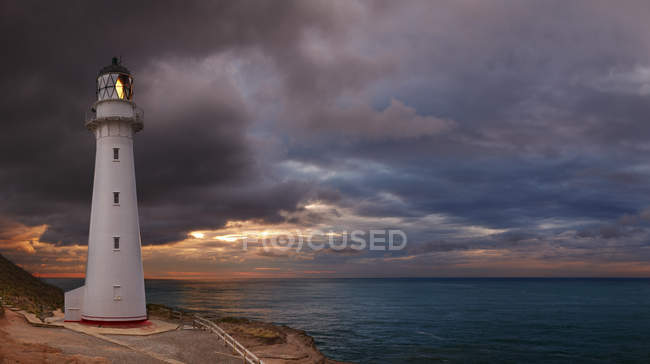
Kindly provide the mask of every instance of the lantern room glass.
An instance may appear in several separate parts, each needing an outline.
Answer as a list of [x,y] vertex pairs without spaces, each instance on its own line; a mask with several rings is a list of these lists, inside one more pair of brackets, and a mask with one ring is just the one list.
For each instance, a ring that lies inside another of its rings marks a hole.
[[131,76],[121,73],[107,73],[99,76],[97,80],[97,94],[98,100],[115,99],[132,100],[133,96],[133,80]]

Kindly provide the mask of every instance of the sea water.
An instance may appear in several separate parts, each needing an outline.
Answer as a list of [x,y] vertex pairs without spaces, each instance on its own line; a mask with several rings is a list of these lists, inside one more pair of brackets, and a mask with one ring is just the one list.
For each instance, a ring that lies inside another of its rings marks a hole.
[[[400,279],[260,279],[223,281],[146,280],[147,301],[193,311],[217,313],[224,316],[238,316],[281,324],[304,330],[314,338],[319,349],[330,358],[361,363],[500,362],[524,363],[575,362],[603,363],[614,362],[650,362],[650,279],[587,279],[404,278]],[[83,284],[82,280],[50,278],[50,282],[67,290]]]

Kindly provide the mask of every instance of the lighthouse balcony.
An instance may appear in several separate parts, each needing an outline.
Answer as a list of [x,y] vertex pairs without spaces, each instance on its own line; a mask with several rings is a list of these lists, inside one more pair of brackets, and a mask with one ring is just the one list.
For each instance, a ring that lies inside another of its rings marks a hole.
[[87,129],[94,130],[102,123],[106,121],[124,121],[130,123],[135,132],[141,131],[143,129],[144,121],[144,111],[134,103],[130,102],[132,108],[132,112],[130,116],[126,115],[98,115],[96,110],[97,104],[91,109],[86,112],[84,119],[84,123]]

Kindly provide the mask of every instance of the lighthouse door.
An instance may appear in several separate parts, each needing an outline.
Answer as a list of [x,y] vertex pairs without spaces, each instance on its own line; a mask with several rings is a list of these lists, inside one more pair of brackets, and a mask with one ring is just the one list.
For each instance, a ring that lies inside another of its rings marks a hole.
[[113,285],[113,298],[115,301],[119,301],[122,299],[121,294],[121,286],[119,285]]

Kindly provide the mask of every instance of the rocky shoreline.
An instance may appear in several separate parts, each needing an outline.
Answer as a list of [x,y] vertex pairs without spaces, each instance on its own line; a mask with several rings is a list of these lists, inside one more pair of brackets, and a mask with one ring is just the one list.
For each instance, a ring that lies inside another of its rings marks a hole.
[[[162,333],[143,335],[126,335],[113,329],[103,334],[92,333],[95,329],[80,330],[66,326],[44,323],[36,324],[32,321],[39,319],[34,315],[14,307],[9,310],[0,310],[0,340],[4,343],[0,348],[0,362],[36,363],[45,362],[55,362],[78,363],[85,362],[108,363],[126,363],[136,361],[140,363],[200,363],[210,361],[216,361],[222,363],[241,363],[242,357],[235,354],[216,334],[191,327],[192,317],[189,313],[177,319],[170,319],[165,313],[162,305],[149,318],[158,325],[163,320],[171,324],[171,330]],[[312,337],[303,331],[284,326],[238,318],[226,317],[212,321],[252,352],[266,364],[306,363],[331,364],[342,363],[325,357],[317,348]],[[62,316],[59,311],[54,318]]]
[[[304,331],[281,325],[235,317],[227,317],[215,318],[209,318],[244,346],[255,354],[266,363],[272,364],[277,363],[288,363],[305,364],[309,363],[328,364],[342,364],[346,363],[327,358],[317,347],[313,338]],[[171,315],[172,309],[163,305],[151,304],[147,306],[150,314],[161,319],[168,319]],[[191,318],[192,313],[180,310],[185,318]]]

